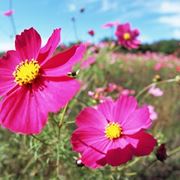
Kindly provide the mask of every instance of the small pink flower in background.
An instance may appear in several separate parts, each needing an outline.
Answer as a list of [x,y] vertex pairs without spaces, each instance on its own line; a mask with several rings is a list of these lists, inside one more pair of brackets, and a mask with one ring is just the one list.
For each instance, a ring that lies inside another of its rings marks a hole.
[[10,16],[14,14],[14,11],[12,10],[8,10],[4,12],[3,15],[6,16]]
[[93,168],[98,168],[107,164],[114,166],[117,166],[127,162],[133,158],[133,156],[140,156],[149,155],[153,150],[156,144],[156,140],[148,133],[145,130],[151,126],[152,122],[150,118],[149,110],[147,106],[139,107],[135,97],[122,96],[116,101],[108,100],[101,104],[99,104],[96,108],[88,107],[81,111],[76,120],[77,128],[72,135],[71,141],[73,148],[73,150],[81,154],[81,159],[83,164],[88,167]]
[[118,39],[118,43],[128,49],[137,49],[139,47],[140,43],[140,41],[136,39],[139,35],[139,31],[138,29],[132,30],[131,31],[130,24],[128,23],[124,23],[126,24],[122,24],[118,25],[116,30],[115,35],[116,35]]
[[155,64],[154,69],[156,71],[158,71],[164,67],[164,63],[160,62],[159,62]]
[[135,93],[135,91],[134,90],[124,89],[121,91],[121,95],[134,95]]
[[15,45],[16,50],[9,50],[6,54],[0,61],[0,96],[4,98],[1,100],[0,119],[0,125],[16,133],[29,134],[38,134],[46,124],[48,119],[48,112],[57,112],[69,102],[79,90],[80,86],[79,82],[73,78],[68,76],[68,72],[71,72],[74,65],[81,60],[85,49],[83,45],[76,45],[67,50],[60,53],[52,57],[52,56],[58,45],[60,40],[60,29],[55,29],[45,46],[41,48],[41,37],[35,29],[31,28],[16,36]]
[[156,120],[158,117],[157,111],[156,113],[154,107],[155,106],[149,105],[148,106],[148,107],[150,115],[150,119],[152,120]]
[[116,90],[117,90],[118,86],[114,83],[108,83],[107,87],[105,88],[105,92],[112,92]]
[[93,64],[95,63],[96,59],[95,57],[88,57],[88,59],[83,61],[81,64],[81,68],[83,69],[87,69],[88,68]]
[[103,25],[102,27],[105,28],[110,28],[118,26],[120,23],[117,21],[113,21],[115,22],[109,22]]
[[94,29],[93,31],[92,29],[88,31],[88,33],[90,36],[94,36],[95,34]]
[[159,88],[158,88],[154,85],[152,85],[148,91],[148,93],[154,96],[158,96],[156,97],[161,96],[163,95],[163,91]]
[[180,66],[177,66],[176,69],[177,72],[180,72]]

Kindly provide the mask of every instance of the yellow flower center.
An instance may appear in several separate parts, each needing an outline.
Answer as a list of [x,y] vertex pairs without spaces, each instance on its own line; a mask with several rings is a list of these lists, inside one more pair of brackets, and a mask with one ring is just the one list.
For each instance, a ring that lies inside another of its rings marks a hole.
[[33,81],[34,80],[35,80],[39,73],[40,67],[40,66],[36,60],[32,59],[31,61],[26,60],[22,62],[18,65],[17,65],[16,69],[13,73],[13,75],[15,78],[15,82],[19,84],[20,86],[32,83]]
[[130,40],[131,38],[131,37],[130,33],[124,33],[123,36],[124,40]]
[[120,137],[122,133],[122,129],[118,123],[110,122],[112,123],[109,123],[106,127],[105,132],[105,136],[111,140],[115,139]]

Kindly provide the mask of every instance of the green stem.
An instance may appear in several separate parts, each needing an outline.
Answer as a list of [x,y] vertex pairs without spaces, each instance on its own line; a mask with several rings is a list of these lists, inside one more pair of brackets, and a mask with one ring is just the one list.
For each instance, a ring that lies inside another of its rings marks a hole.
[[61,118],[58,125],[59,127],[60,129],[64,121],[64,117],[68,106],[68,104],[64,107]]
[[153,83],[150,84],[141,90],[136,96],[137,99],[145,92],[151,87],[154,85],[156,85],[168,83],[174,82],[177,80],[174,78],[172,79],[170,79],[157,82]]
[[42,140],[36,136],[35,135],[31,135],[32,137],[40,142],[45,145],[51,145],[47,143]]
[[171,156],[180,151],[180,146],[177,147],[169,152],[168,155],[168,157]]

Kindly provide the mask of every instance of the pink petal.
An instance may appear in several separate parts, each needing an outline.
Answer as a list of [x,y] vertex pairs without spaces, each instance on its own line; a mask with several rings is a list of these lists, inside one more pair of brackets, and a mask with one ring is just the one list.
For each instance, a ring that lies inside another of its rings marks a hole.
[[37,58],[39,63],[41,64],[42,63],[44,64],[48,58],[50,58],[53,54],[57,47],[60,41],[60,35],[61,29],[55,29],[50,37],[47,42],[46,45],[42,48],[40,50],[38,58]]
[[23,30],[25,31],[20,34],[22,35],[17,35],[16,38],[15,43],[16,49],[18,52],[21,58],[21,61],[35,59],[36,61],[41,45],[41,38],[37,31],[35,29],[31,28],[27,30]]
[[113,121],[114,121],[114,117],[113,112],[114,102],[110,100],[106,100],[106,101],[98,105],[98,111],[100,111],[104,116],[108,122]]
[[90,107],[88,107],[86,108],[80,112],[80,113],[76,119],[76,122],[77,126],[82,128],[83,127],[93,127],[99,129],[103,131],[107,124],[107,121],[104,116],[95,109]]
[[63,75],[67,75],[68,72],[72,71],[72,67],[81,60],[84,54],[85,48],[84,44],[79,46],[74,46],[71,48],[65,51],[58,54],[47,61],[46,62],[46,63],[42,65],[42,67],[45,72],[46,76],[51,77]]
[[9,51],[2,57],[4,58],[0,59],[0,96],[3,96],[13,89],[17,84],[15,83],[13,73],[16,67],[19,63],[19,57],[16,51]]
[[135,149],[135,154],[136,156],[140,156],[149,155],[153,150],[157,143],[157,142],[153,137],[153,136],[143,131],[141,131],[137,133],[130,136],[130,137],[138,140],[137,148],[136,146]]
[[86,149],[82,155],[82,158],[81,159],[84,165],[91,168],[95,169],[105,165],[106,162],[104,160],[105,155],[101,153],[100,152],[95,150],[91,148],[87,148],[89,149]]
[[126,146],[124,149],[119,148],[110,150],[109,150],[106,155],[106,162],[111,165],[113,166],[117,166],[127,162],[128,161],[132,159],[134,151],[133,153],[133,149],[131,145]]
[[[86,145],[102,153],[106,153],[108,151],[111,144],[111,141],[105,137],[105,133],[99,129],[97,129],[89,127],[90,128],[86,127],[88,128],[79,128],[73,133],[73,137],[74,135],[80,141],[79,144],[81,146],[81,144]],[[79,149],[80,151],[81,147],[78,147],[78,143],[76,141],[76,146],[74,146],[77,150]]]
[[126,121],[125,121],[121,124],[123,128],[123,134],[132,134],[137,132],[142,129],[148,129],[152,123],[151,119],[150,121],[150,116],[149,111],[147,106],[145,106],[136,110],[132,113],[130,115]]
[[36,134],[40,133],[42,129],[45,125],[47,121],[47,113],[48,112],[44,111],[44,108],[42,104],[38,102],[36,95],[34,94],[25,87],[21,88],[20,86],[19,88],[4,99],[3,99],[1,107],[0,116],[0,123],[3,127],[7,128],[12,131],[17,133],[28,134]]
[[37,95],[38,101],[42,103],[40,104],[44,104],[44,110],[48,112],[57,112],[62,108],[75,96],[78,91],[80,87],[80,85],[78,81],[72,78],[61,77],[59,78],[43,78],[38,81],[40,82],[34,83],[33,87],[34,91]]
[[118,121],[123,128],[124,122],[125,124],[127,120],[130,115],[134,112],[137,107],[137,102],[135,98],[131,96],[122,96],[115,102],[114,111],[114,119],[117,123]]

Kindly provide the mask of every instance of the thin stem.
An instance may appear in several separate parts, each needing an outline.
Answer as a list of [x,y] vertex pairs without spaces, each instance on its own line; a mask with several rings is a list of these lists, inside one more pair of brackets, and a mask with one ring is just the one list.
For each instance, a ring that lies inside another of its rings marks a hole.
[[168,158],[169,157],[180,151],[180,146],[177,147],[169,152],[168,154]]
[[79,41],[77,30],[76,24],[76,20],[74,20],[72,21],[73,25],[73,28],[76,41]]
[[45,145],[51,145],[47,143],[42,140],[36,136],[35,135],[31,135],[31,136],[40,142]]
[[[10,20],[12,27],[14,36],[16,36],[16,27],[13,14],[9,17],[10,19]],[[13,7],[12,0],[9,0],[9,10],[12,10]]]
[[156,85],[168,83],[175,82],[176,81],[174,77],[173,79],[170,79],[161,81],[154,83],[152,83],[147,86],[140,91],[136,96],[137,99],[145,92],[151,87],[154,85]]
[[58,125],[59,127],[60,129],[64,121],[64,117],[68,106],[68,104],[64,107],[61,118]]

